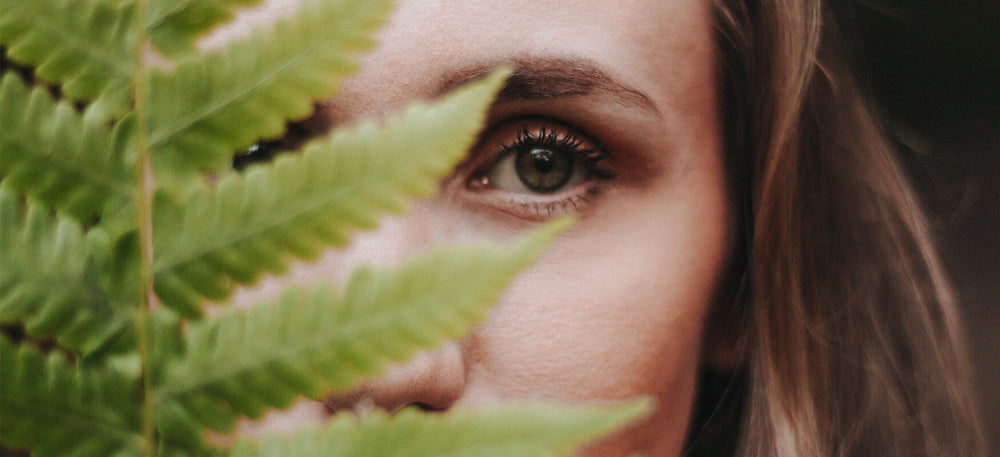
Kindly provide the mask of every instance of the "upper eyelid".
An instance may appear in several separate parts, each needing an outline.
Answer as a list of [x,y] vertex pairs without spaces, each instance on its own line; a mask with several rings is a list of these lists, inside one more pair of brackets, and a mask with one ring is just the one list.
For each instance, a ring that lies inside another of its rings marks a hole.
[[[594,149],[607,153],[608,151],[597,138],[569,122],[547,116],[531,115],[518,115],[501,120],[487,123],[487,128],[482,132],[474,145],[470,150],[470,156],[484,147],[490,138],[505,129],[515,124],[535,122],[540,125],[551,126],[558,126],[560,130],[564,130],[579,139],[581,137],[594,145]],[[503,147],[498,149],[491,157],[468,157],[474,162],[488,162],[498,159],[502,152]],[[506,144],[501,142],[501,146]]]

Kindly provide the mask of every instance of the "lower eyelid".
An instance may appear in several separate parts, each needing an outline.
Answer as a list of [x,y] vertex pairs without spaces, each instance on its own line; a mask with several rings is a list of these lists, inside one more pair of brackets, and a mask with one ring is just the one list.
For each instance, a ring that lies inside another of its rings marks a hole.
[[522,219],[532,221],[543,221],[565,214],[584,214],[592,208],[602,192],[601,185],[595,184],[580,186],[576,189],[554,196],[541,197],[524,194],[512,194],[494,190],[472,191],[474,196],[470,197],[475,204],[487,207],[502,213]]

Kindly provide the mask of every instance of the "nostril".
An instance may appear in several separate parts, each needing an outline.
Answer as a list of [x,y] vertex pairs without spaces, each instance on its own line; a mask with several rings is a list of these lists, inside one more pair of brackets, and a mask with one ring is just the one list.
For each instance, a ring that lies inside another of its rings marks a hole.
[[382,377],[368,381],[349,392],[333,393],[323,401],[327,411],[331,415],[343,412],[350,412],[358,416],[362,416],[374,409],[380,409],[391,413],[406,407],[414,407],[426,412],[439,412],[446,411],[462,397],[465,387],[465,372],[461,349],[453,342],[433,352],[418,352],[410,361],[390,367]]
[[413,402],[405,406],[410,407],[414,407],[419,409],[424,412],[444,412],[448,408],[442,408],[433,406],[427,403],[419,402]]

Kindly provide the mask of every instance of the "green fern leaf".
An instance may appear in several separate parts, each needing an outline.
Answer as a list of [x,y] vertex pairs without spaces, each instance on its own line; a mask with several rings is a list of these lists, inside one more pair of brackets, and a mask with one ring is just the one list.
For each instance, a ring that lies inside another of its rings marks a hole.
[[28,345],[17,346],[0,334],[0,373],[4,374],[0,387],[0,441],[5,446],[14,448],[29,447],[35,457],[53,457],[107,455],[138,455],[142,445],[136,401],[138,390],[135,382],[109,369],[100,369],[83,364],[73,364],[57,352],[44,355]]
[[321,430],[305,430],[291,438],[269,436],[259,443],[248,440],[237,444],[228,455],[232,457],[366,457],[370,456],[447,457],[544,457],[568,455],[594,436],[611,431],[646,414],[650,406],[644,402],[634,402],[629,404],[604,407],[577,407],[518,404],[477,411],[455,409],[443,414],[428,414],[409,408],[391,416],[377,411],[359,419],[349,414],[338,415]]
[[159,255],[154,261],[155,290],[163,302],[187,316],[198,316],[203,296],[217,301],[227,298],[235,283],[250,284],[265,272],[281,273],[290,257],[313,258],[326,246],[344,244],[351,228],[373,228],[380,213],[401,211],[406,196],[429,196],[436,188],[437,180],[458,161],[473,142],[488,103],[506,75],[498,73],[431,106],[413,106],[405,115],[392,117],[381,130],[368,123],[352,133],[334,134],[330,139],[313,143],[300,155],[288,155],[267,166],[251,168],[248,173],[227,175],[214,190],[209,188],[188,198],[179,210],[164,204],[156,206],[154,249]]
[[21,205],[16,194],[0,186],[0,266],[0,323],[20,325],[32,336],[41,339],[57,337],[60,345],[83,354],[88,354],[99,349],[130,326],[132,321],[127,313],[110,305],[107,298],[97,284],[98,273],[89,259],[83,231],[77,223],[67,218],[52,218],[38,205]]
[[209,29],[213,26],[231,19],[234,8],[241,6],[250,6],[261,2],[259,0],[151,0],[146,22],[153,45],[162,51],[174,55],[191,50],[193,38]]
[[60,85],[64,95],[78,101],[87,101],[99,98],[102,111],[121,114],[130,103],[131,79],[136,70],[134,11],[130,2],[71,0],[0,0],[0,44],[7,46],[7,56],[14,62],[35,66],[35,75],[41,80]]
[[3,127],[3,133],[0,137],[0,172],[6,185],[76,217],[80,222],[89,223],[110,201],[120,208],[129,204],[133,198],[132,173],[123,156],[124,147],[114,140],[114,133],[100,114],[91,108],[81,117],[68,102],[55,103],[46,89],[38,87],[30,89],[15,72],[5,73],[0,86],[0,123]]
[[[543,227],[510,249],[483,242],[461,248],[439,248],[426,255],[408,261],[396,271],[374,271],[363,269],[354,273],[342,297],[332,293],[328,287],[318,286],[308,298],[294,289],[273,306],[258,306],[246,314],[233,310],[213,320],[194,324],[187,334],[186,357],[169,367],[167,378],[159,390],[162,400],[176,400],[195,418],[219,417],[218,410],[230,407],[247,416],[257,417],[269,407],[285,408],[301,394],[317,399],[332,389],[347,389],[364,376],[378,375],[389,360],[404,361],[420,348],[434,348],[449,339],[461,336],[472,325],[485,319],[486,311],[517,271],[529,264],[556,232],[566,228],[568,219]],[[202,421],[207,426],[229,426]]]
[[350,54],[373,45],[369,35],[387,16],[390,4],[388,0],[349,1],[336,0],[323,2],[306,1],[296,15],[278,21],[272,30],[265,32],[258,30],[247,40],[235,42],[221,52],[208,53],[181,63],[173,72],[155,71],[151,74],[149,111],[150,115],[150,144],[157,169],[179,174],[197,169],[218,172],[229,166],[232,155],[263,138],[278,137],[284,132],[287,120],[303,119],[312,112],[314,101],[331,96],[335,91],[339,79],[356,68],[348,58]]

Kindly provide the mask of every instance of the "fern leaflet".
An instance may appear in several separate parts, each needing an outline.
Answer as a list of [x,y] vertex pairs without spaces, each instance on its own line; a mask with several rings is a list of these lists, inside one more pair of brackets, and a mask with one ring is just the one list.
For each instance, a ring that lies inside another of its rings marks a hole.
[[[5,73],[0,86],[0,125],[4,126],[0,139],[0,172],[6,185],[74,216],[83,223],[89,223],[109,202],[115,203],[118,208],[130,204],[133,197],[131,170],[124,157],[124,148],[114,137],[114,133],[100,114],[90,109],[82,118],[68,102],[55,103],[45,88],[29,89],[15,72]],[[121,128],[117,133],[122,136],[127,129]]]
[[[507,74],[501,71],[436,103],[416,106],[376,127],[372,122],[309,144],[301,151],[239,173],[228,168],[233,155],[260,140],[278,137],[290,122],[309,116],[315,102],[334,95],[339,80],[357,68],[348,58],[373,44],[372,33],[388,16],[391,0],[303,0],[298,12],[217,52],[195,53],[191,45],[196,36],[233,16],[235,9],[261,0],[0,0],[0,53],[35,75],[29,84],[9,70],[0,81],[0,419],[0,449],[29,448],[33,456],[127,456],[446,455],[546,455],[573,450],[584,438],[636,416],[642,407],[572,410],[517,405],[504,410],[423,415],[409,410],[391,417],[378,412],[361,419],[338,417],[321,431],[302,432],[295,440],[265,439],[261,444],[239,443],[234,449],[214,449],[205,440],[206,429],[229,433],[240,416],[255,417],[305,396],[315,399],[381,373],[387,365],[460,336],[481,320],[517,271],[526,266],[567,222],[551,223],[506,248],[487,243],[435,249],[392,270],[359,269],[339,293],[325,283],[306,291],[292,288],[275,303],[201,319],[205,300],[225,301],[238,284],[251,284],[264,275],[282,273],[293,258],[312,259],[328,248],[345,244],[353,230],[374,228],[380,215],[402,211],[410,198],[429,196],[475,140],[487,106]],[[167,53],[172,69],[150,68],[156,50]],[[203,172],[216,173],[210,185]]]
[[376,411],[358,420],[350,414],[339,415],[319,430],[304,430],[292,439],[268,437],[258,444],[248,441],[240,443],[229,452],[228,457],[320,457],[359,457],[395,455],[413,457],[500,457],[517,456],[521,457],[566,455],[597,434],[607,432],[641,416],[649,409],[646,403],[634,402],[612,408],[565,407],[519,404],[481,411],[454,409],[442,414],[425,415],[409,408],[391,416]]
[[489,100],[506,75],[499,72],[480,83],[461,90],[430,106],[414,106],[402,116],[391,117],[380,130],[369,124],[351,133],[335,134],[328,140],[312,143],[300,156],[284,156],[273,164],[223,178],[216,189],[208,188],[188,198],[179,209],[159,204],[155,219],[155,251],[160,254],[153,263],[156,292],[164,303],[189,316],[198,315],[202,296],[218,301],[229,296],[234,283],[250,284],[265,272],[282,273],[290,256],[311,259],[325,246],[344,244],[350,228],[373,228],[380,213],[402,211],[405,196],[427,196],[436,189],[437,180],[457,162],[473,142]]
[[[406,263],[395,271],[358,270],[351,278],[342,297],[332,293],[328,287],[318,286],[309,297],[293,289],[274,306],[257,306],[246,314],[232,310],[217,319],[194,324],[188,332],[185,358],[168,366],[167,377],[159,389],[161,401],[177,400],[193,418],[225,418],[217,412],[230,407],[241,414],[256,418],[269,407],[285,408],[300,395],[317,398],[333,389],[349,388],[362,376],[379,375],[388,360],[403,361],[418,349],[436,347],[445,341],[462,335],[470,326],[484,319],[488,308],[518,270],[531,263],[540,250],[568,221],[542,227],[509,250],[486,242],[461,248],[440,248]],[[228,427],[229,423],[216,420],[206,426]]]
[[260,0],[151,0],[146,22],[149,31],[152,44],[163,51],[173,55],[191,50],[193,38],[215,25],[230,20],[235,6],[249,6],[260,2]]
[[71,0],[0,0],[0,44],[7,46],[7,55],[11,60],[22,64],[35,66],[35,75],[41,80],[60,85],[64,95],[79,101],[88,101],[99,98],[102,111],[121,114],[128,106],[131,99],[131,78],[136,70],[134,11],[130,2]]
[[38,205],[21,205],[17,196],[4,187],[0,187],[0,265],[5,265],[0,270],[0,323],[22,325],[31,336],[38,338],[58,337],[59,343],[64,347],[86,354],[99,349],[130,325],[130,318],[127,313],[112,306],[97,283],[97,272],[89,259],[84,235],[78,223],[65,218],[52,218]]
[[0,334],[0,371],[4,376],[0,388],[0,409],[3,419],[0,423],[0,442],[9,447],[31,447],[34,457],[54,457],[100,455],[138,455],[142,445],[135,399],[138,393],[135,382],[109,368],[100,369],[89,365],[70,362],[57,352],[44,355],[28,345],[17,346]]
[[312,112],[314,101],[328,97],[335,92],[339,78],[355,69],[355,64],[347,59],[352,53],[371,46],[370,32],[384,21],[390,2],[386,0],[348,1],[339,0],[326,2],[306,1],[296,15],[278,21],[269,32],[256,31],[248,40],[235,42],[220,52],[207,53],[183,62],[173,72],[155,71],[151,74],[149,111],[150,115],[150,144],[157,169],[181,173],[197,169],[218,172],[228,166],[233,153],[249,146],[261,138],[274,138],[284,132],[286,121],[304,118]]

